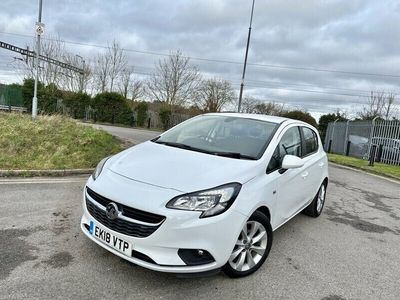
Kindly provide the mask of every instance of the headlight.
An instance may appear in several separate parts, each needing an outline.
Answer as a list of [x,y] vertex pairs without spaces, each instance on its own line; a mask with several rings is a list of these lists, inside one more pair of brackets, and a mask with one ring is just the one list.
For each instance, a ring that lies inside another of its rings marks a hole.
[[106,162],[111,156],[107,156],[109,157],[104,158],[99,162],[94,171],[92,175],[93,180],[96,180],[102,171],[104,166]]
[[236,198],[241,188],[241,184],[237,183],[233,183],[224,185],[208,190],[201,191],[187,194],[176,197],[169,201],[166,206],[167,208],[184,210],[195,211],[202,211],[201,218],[207,217],[214,216],[222,213],[228,209]]

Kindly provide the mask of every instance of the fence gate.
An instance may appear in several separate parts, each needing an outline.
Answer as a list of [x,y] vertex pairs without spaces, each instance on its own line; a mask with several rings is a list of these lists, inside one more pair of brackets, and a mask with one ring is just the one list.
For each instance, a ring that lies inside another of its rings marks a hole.
[[358,121],[336,122],[329,123],[325,139],[325,150],[332,153],[340,154],[365,159],[369,159],[372,146],[375,145],[377,150],[375,153],[375,161],[391,164],[400,165],[400,121],[373,120],[371,121]]

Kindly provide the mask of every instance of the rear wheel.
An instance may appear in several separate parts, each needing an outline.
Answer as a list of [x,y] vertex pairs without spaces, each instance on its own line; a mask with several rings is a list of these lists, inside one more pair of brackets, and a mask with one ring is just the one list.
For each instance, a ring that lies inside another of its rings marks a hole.
[[315,218],[319,216],[321,213],[325,203],[326,191],[326,186],[327,186],[326,182],[323,182],[321,186],[313,200],[310,204],[303,212],[303,213],[307,215]]
[[265,261],[271,248],[272,242],[272,229],[269,220],[263,213],[256,211],[248,220],[242,229],[237,240],[234,248],[227,263],[223,268],[223,270],[229,277],[241,277],[249,275],[256,271]]

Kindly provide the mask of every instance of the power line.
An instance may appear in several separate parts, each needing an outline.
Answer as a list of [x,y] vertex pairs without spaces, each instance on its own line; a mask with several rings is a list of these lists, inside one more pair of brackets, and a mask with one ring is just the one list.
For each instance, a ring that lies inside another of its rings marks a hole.
[[[340,70],[327,69],[321,68],[307,67],[303,67],[284,65],[267,64],[255,63],[248,63],[248,65],[260,67],[292,70],[321,72],[363,76],[387,77],[394,78],[400,78],[400,75],[366,72],[359,72]],[[244,63],[237,61],[223,60],[219,59],[205,58],[189,56],[181,56],[187,58],[194,60],[208,62],[224,63],[229,64],[241,65]],[[162,53],[153,51],[122,48],[125,52],[131,52],[149,55],[169,57],[171,54]],[[71,44],[75,45],[92,47],[105,49],[109,48],[108,46],[78,42],[64,40],[60,40],[67,44]],[[0,31],[0,33],[5,34],[16,36],[27,37],[33,38],[31,35],[13,33]],[[57,41],[56,39],[48,38],[42,38],[50,41]]]
[[[281,90],[288,91],[293,91],[311,93],[342,96],[353,97],[369,98],[371,96],[365,95],[352,94],[342,93],[337,93],[325,91],[319,91],[303,89],[296,89],[277,87],[262,85],[250,84],[245,85],[249,87],[250,87],[266,89]],[[148,76],[154,75],[151,73],[135,71],[134,71],[131,73]],[[232,80],[221,78],[221,79],[229,81],[230,83],[234,85],[238,84],[239,83]],[[22,70],[25,68],[19,68],[18,69]],[[93,73],[92,71],[92,74],[99,74],[97,73]],[[8,66],[4,65],[7,67],[11,67],[12,66]]]

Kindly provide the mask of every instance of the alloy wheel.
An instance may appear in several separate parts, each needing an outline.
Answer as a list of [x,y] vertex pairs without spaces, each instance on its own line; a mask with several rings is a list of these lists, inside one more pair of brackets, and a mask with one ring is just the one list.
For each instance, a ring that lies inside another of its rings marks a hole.
[[323,184],[320,189],[318,193],[317,200],[317,212],[320,213],[322,209],[325,199],[326,192],[325,185]]
[[247,271],[251,269],[259,263],[264,255],[267,248],[268,240],[268,235],[266,230],[264,226],[260,223],[256,221],[247,221],[242,230],[236,243],[231,255],[229,259],[229,263],[231,267],[237,271]]

